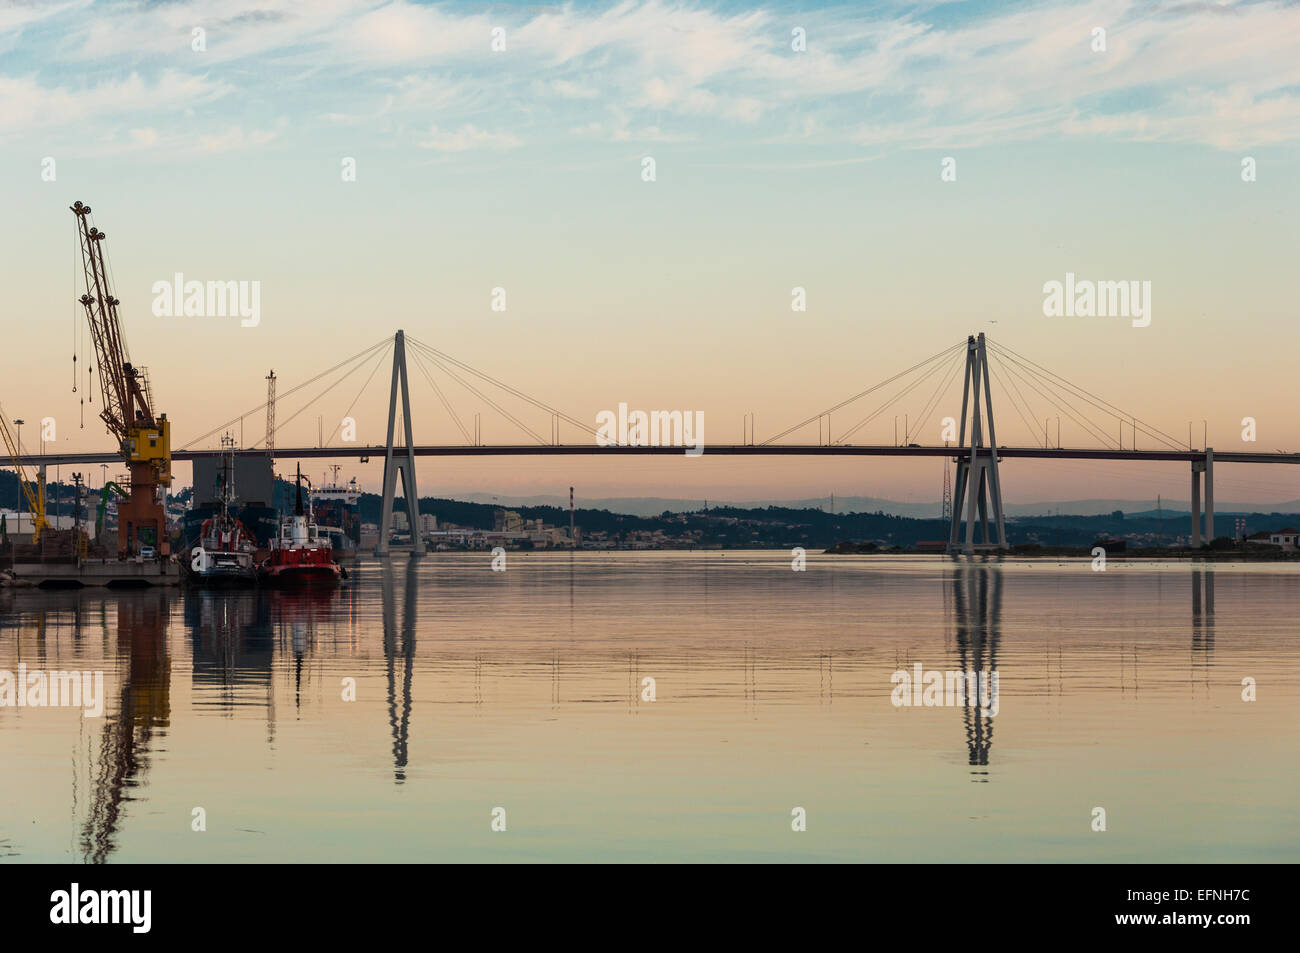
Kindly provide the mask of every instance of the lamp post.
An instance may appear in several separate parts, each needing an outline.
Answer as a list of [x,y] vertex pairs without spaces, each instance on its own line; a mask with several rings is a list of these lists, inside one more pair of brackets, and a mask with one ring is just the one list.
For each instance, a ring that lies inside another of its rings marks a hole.
[[[18,527],[21,528],[22,496],[22,481],[20,476],[18,481],[16,506],[15,510],[18,514]],[[22,419],[15,419],[13,422],[17,430],[18,455],[21,459],[22,454],[21,431],[21,426],[26,422]]]

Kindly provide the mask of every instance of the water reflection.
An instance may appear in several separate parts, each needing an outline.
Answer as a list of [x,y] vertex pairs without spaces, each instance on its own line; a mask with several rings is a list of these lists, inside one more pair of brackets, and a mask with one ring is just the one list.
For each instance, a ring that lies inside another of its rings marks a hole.
[[[102,722],[0,709],[0,747],[22,753],[20,774],[49,771],[65,792],[66,744],[73,747],[72,819],[58,828],[63,842],[33,850],[35,807],[0,810],[0,845],[23,859],[195,857],[194,850],[257,850],[244,844],[179,838],[196,783],[217,784],[242,810],[353,818],[355,841],[370,824],[391,824],[394,839],[430,843],[428,816],[459,817],[456,799],[501,790],[538,810],[552,791],[598,798],[610,831],[663,811],[703,817],[693,798],[735,805],[738,789],[758,795],[784,783],[832,799],[890,798],[888,790],[861,787],[866,777],[898,777],[924,796],[899,811],[905,828],[957,786],[997,807],[1049,814],[1040,792],[1056,782],[1023,769],[1044,757],[1066,774],[1077,761],[1105,778],[1110,759],[1183,745],[1191,719],[1214,758],[1185,760],[1220,792],[1238,790],[1212,717],[1237,697],[1241,658],[1289,671],[1296,653],[1285,626],[1295,607],[1295,574],[1219,568],[1216,647],[1216,571],[1206,568],[1155,569],[1099,579],[1085,569],[1047,570],[979,562],[884,569],[868,563],[799,574],[761,559],[651,564],[565,556],[495,574],[470,561],[367,561],[343,590],[35,593],[0,590],[0,667],[105,668],[109,700]],[[994,750],[994,722],[1013,706],[987,713],[978,694],[962,697],[960,710],[899,718],[889,699],[889,673],[905,657],[960,671],[997,675],[1016,700]],[[418,679],[422,711],[437,709],[438,784],[429,784],[431,720],[412,711]],[[348,675],[360,684],[356,703],[341,702],[339,680]],[[1273,697],[1299,702],[1294,682],[1275,684]],[[643,697],[645,677],[657,679],[658,701]],[[1136,693],[1137,649],[1142,648],[1142,693]],[[0,804],[18,788],[0,783]],[[193,749],[172,757],[178,737]]]
[[[297,590],[261,590],[258,596],[269,604],[271,635],[282,655],[288,650],[292,657],[292,674],[295,716],[301,717],[303,688],[307,673],[307,660],[316,650],[324,635],[328,634],[332,649],[337,642],[333,635],[339,624],[355,629],[355,618],[349,598],[351,590],[326,587],[313,587]],[[355,631],[348,639],[349,646],[355,646]]]
[[1192,570],[1192,610],[1193,624],[1192,647],[1194,652],[1211,653],[1214,648],[1215,633],[1214,626],[1215,602],[1215,574],[1212,568],[1197,568]]
[[[409,731],[412,702],[411,693],[416,649],[417,595],[419,560],[409,559],[403,573],[404,593],[400,631],[396,621],[395,588],[394,575],[398,572],[391,562],[385,562],[380,569],[383,606],[383,642],[386,665],[388,717],[393,739],[392,748],[394,782],[401,785],[406,779],[409,744]],[[399,706],[397,683],[399,657],[401,666],[401,698]]]
[[[956,668],[963,673],[975,673],[987,676],[998,675],[998,686],[1003,680],[998,670],[998,652],[1001,630],[1003,576],[1001,567],[994,565],[972,564],[953,569],[952,578],[957,651]],[[969,766],[987,766],[993,741],[993,714],[984,714],[988,699],[981,700],[978,693],[966,692],[962,709]],[[987,781],[988,771],[974,771],[977,779]]]
[[171,594],[159,588],[117,602],[117,656],[121,665],[121,689],[117,714],[106,714],[91,791],[91,801],[81,835],[82,857],[87,862],[102,863],[114,849],[126,802],[134,800],[133,791],[142,784],[150,762],[150,749],[156,729],[163,735],[170,719],[170,670],[166,634]]
[[[201,590],[186,594],[184,602],[184,618],[191,642],[192,668],[191,681],[202,704],[210,705],[227,714],[232,714],[254,692],[270,699],[274,656],[274,645],[270,623],[270,602],[253,590]],[[269,724],[269,730],[273,730],[273,719]]]

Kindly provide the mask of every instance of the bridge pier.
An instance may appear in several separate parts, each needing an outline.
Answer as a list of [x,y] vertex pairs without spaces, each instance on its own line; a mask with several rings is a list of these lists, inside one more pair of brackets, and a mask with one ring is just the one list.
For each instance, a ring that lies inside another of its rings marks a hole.
[[[1203,544],[1210,544],[1215,537],[1214,512],[1213,468],[1214,454],[1212,448],[1206,448],[1204,459],[1191,461],[1191,519],[1192,523],[1191,544],[1193,548],[1198,548]],[[1205,490],[1205,500],[1204,519],[1202,522],[1201,501],[1201,485],[1203,479]]]
[[1201,478],[1200,474],[1204,469],[1204,462],[1193,460],[1191,466],[1191,546],[1198,549],[1201,544],[1201,505],[1200,500]]
[[[397,478],[400,472],[408,519],[411,529],[414,555],[424,555],[425,548],[419,520],[419,498],[415,472],[414,447],[403,330],[397,330],[394,340],[393,366],[387,436],[379,539],[374,552],[378,556],[389,555],[392,516]],[[399,383],[399,378],[405,442],[404,446],[395,450],[394,439]]]
[[1205,493],[1205,543],[1212,543],[1215,538],[1214,517],[1213,461],[1213,448],[1206,448],[1206,454],[1204,471]]

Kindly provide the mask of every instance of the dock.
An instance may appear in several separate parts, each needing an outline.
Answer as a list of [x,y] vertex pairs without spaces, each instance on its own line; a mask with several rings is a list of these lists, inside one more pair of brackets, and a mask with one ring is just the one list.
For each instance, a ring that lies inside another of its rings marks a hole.
[[169,561],[153,559],[140,559],[90,558],[77,562],[15,562],[0,574],[0,585],[50,588],[176,586],[182,582],[180,565]]

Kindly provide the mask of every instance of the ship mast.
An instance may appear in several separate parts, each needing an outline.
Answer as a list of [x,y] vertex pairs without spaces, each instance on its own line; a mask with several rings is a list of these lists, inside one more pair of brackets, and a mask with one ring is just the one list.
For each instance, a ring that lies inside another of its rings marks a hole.
[[229,505],[233,498],[233,483],[235,442],[233,437],[227,434],[221,438],[222,450],[222,522],[223,527],[229,523]]

